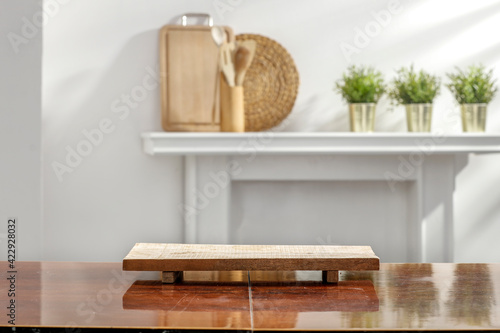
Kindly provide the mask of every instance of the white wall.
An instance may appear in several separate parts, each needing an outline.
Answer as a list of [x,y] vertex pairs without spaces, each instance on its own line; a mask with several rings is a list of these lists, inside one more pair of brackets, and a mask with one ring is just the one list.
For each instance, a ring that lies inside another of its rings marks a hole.
[[[44,32],[43,90],[44,224],[44,260],[63,260],[120,261],[134,242],[153,242],[182,241],[182,220],[178,207],[182,200],[182,162],[180,158],[152,158],[142,153],[139,136],[142,131],[160,131],[160,101],[158,89],[151,91],[125,114],[115,112],[114,106],[125,105],[121,100],[143,84],[157,64],[158,45],[157,34],[161,25],[175,23],[184,12],[208,12],[214,17],[216,24],[232,26],[236,33],[258,33],[275,39],[287,48],[296,62],[301,78],[300,92],[286,131],[346,131],[348,127],[346,107],[332,90],[334,83],[350,63],[375,65],[390,79],[398,67],[411,64],[443,76],[455,67],[481,62],[496,69],[500,63],[500,45],[494,36],[500,27],[500,4],[496,1],[463,1],[441,0],[402,1],[394,7],[388,0],[325,1],[255,0],[228,1],[106,0],[72,0],[53,7]],[[471,157],[469,166],[458,177],[456,198],[456,261],[500,261],[500,243],[495,241],[500,231],[500,190],[495,186],[500,180],[500,176],[495,167],[500,161],[500,156]],[[434,129],[454,133],[461,131],[458,111],[450,93],[444,88],[435,105]],[[371,25],[377,13],[393,8],[393,14],[385,20],[383,27],[348,59],[340,49],[348,44],[356,46],[357,31]],[[380,102],[376,127],[377,131],[405,131],[404,114],[400,108],[391,111],[385,98]],[[490,106],[488,132],[500,132],[500,96]],[[101,135],[93,131],[95,144],[86,148],[84,131],[91,131],[100,125],[108,132]],[[68,156],[68,150],[88,148],[88,155],[79,160]],[[252,200],[241,192],[241,200]],[[55,162],[60,168],[54,171]]]
[[42,227],[41,185],[41,77],[42,31],[34,24],[31,29],[26,27],[25,19],[30,20],[40,8],[36,0],[1,0],[0,5],[0,196],[0,260],[7,259],[7,218],[17,217],[17,249],[16,254],[18,260],[41,260]]

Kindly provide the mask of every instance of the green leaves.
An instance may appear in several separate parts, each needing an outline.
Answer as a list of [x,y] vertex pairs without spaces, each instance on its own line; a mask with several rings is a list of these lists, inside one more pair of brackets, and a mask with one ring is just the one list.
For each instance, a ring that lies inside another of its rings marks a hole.
[[486,71],[484,65],[477,66],[471,66],[465,72],[456,67],[457,73],[448,73],[447,76],[452,82],[446,85],[454,95],[456,99],[460,104],[483,103],[488,104],[494,97],[497,91],[497,87],[495,84],[496,80],[492,79],[493,75],[493,70]]
[[[388,93],[389,97],[397,103],[403,104],[431,103],[440,91],[441,79],[422,70],[415,72],[413,65],[408,68],[403,67],[397,71],[398,75],[393,81]],[[483,65],[470,66],[466,72],[456,68],[456,73],[446,74],[451,82],[447,86],[460,104],[481,103],[489,103],[495,96],[498,89],[493,78],[493,70],[486,71]],[[336,83],[336,89],[348,103],[377,103],[386,90],[382,74],[371,67],[359,66],[350,66],[347,72],[343,74],[343,78]]]
[[440,92],[440,79],[436,76],[431,75],[423,70],[417,73],[412,66],[406,69],[404,67],[397,71],[398,75],[392,82],[393,86],[388,93],[390,98],[400,104],[409,104],[432,103],[435,97]]
[[382,74],[370,67],[359,66],[361,67],[351,66],[346,73],[343,74],[343,78],[336,83],[336,88],[341,94],[344,99],[349,103],[377,103],[380,98],[383,94],[385,90]]

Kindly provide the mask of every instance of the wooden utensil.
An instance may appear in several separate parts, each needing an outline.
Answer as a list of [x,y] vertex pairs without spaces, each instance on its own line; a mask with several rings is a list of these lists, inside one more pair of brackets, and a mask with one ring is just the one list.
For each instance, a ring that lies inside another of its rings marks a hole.
[[224,42],[220,47],[220,66],[228,85],[231,87],[235,87],[235,72],[233,60],[233,56],[232,52],[234,47],[233,43]]
[[221,46],[221,66],[222,72],[225,78],[221,80],[221,131],[226,132],[245,132],[244,104],[243,89],[241,86],[235,86],[235,65],[233,57],[233,51],[235,47],[234,41],[233,42],[225,43]]
[[235,82],[236,86],[242,86],[243,84],[245,75],[247,70],[250,66],[252,62],[255,53],[256,41],[249,40],[238,43],[238,47],[236,51],[235,58],[235,69],[236,75]]
[[218,46],[222,45],[224,41],[226,41],[228,37],[223,27],[219,26],[215,26],[211,28],[211,33],[215,43]]
[[235,53],[235,85],[237,86],[241,86],[243,82],[244,76],[245,73],[250,64],[249,59],[250,51],[246,48],[241,46],[239,47],[238,47]]
[[[244,78],[244,74],[251,62],[253,55],[252,49],[255,50],[255,43],[247,43],[248,47],[244,46],[239,46],[240,49],[235,51],[234,35],[228,33],[228,43],[221,44],[221,69],[224,77],[221,81],[221,131],[226,132],[245,132],[244,94],[242,84]],[[235,83],[238,78],[239,84]]]

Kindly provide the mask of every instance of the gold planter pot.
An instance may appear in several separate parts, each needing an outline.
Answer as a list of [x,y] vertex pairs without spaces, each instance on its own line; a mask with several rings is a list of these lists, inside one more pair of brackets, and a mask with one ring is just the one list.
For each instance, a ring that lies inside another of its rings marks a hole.
[[407,126],[409,132],[431,132],[432,108],[433,110],[432,104],[405,104],[407,116]]
[[486,122],[487,108],[487,104],[483,103],[479,104],[461,104],[462,126],[464,132],[485,132]]
[[349,105],[350,121],[350,127],[352,132],[374,132],[375,115],[376,103],[354,103]]

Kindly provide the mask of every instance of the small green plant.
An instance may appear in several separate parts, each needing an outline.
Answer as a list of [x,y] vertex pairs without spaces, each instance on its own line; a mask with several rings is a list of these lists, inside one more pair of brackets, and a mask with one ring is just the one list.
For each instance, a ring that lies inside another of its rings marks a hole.
[[351,66],[346,73],[343,74],[343,78],[336,83],[336,87],[344,99],[349,103],[377,103],[385,91],[385,87],[382,75],[380,72],[376,71],[371,67],[359,66],[361,67]]
[[412,66],[408,68],[402,68],[397,71],[398,75],[392,82],[392,87],[388,93],[389,97],[399,104],[407,104],[432,103],[435,97],[439,93],[440,87],[440,79],[436,76],[434,76],[422,70],[417,73]]
[[497,87],[493,78],[493,70],[486,71],[484,65],[473,66],[475,65],[469,67],[467,71],[464,72],[457,67],[456,69],[458,73],[448,73],[447,75],[451,82],[445,86],[447,86],[460,104],[483,103],[488,104],[494,97],[497,91]]

